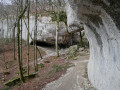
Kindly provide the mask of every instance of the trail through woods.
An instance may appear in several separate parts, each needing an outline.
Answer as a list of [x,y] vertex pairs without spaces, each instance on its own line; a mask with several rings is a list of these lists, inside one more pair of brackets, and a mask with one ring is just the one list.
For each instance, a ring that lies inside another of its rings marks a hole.
[[89,57],[89,55],[82,55],[84,56],[79,56],[77,60],[71,62],[76,66],[74,66],[68,69],[66,74],[59,78],[59,79],[52,82],[46,85],[46,87],[41,90],[95,90],[91,84],[90,83],[88,79],[87,75],[84,74],[87,74],[86,70]]

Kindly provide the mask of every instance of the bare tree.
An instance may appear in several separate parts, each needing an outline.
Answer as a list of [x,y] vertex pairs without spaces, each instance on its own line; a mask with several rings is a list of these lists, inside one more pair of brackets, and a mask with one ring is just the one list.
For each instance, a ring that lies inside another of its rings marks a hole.
[[85,34],[85,32],[82,33],[82,31],[78,32],[80,33],[80,43],[82,48],[84,43],[83,42],[83,38]]
[[58,10],[57,15],[56,28],[56,45],[55,43],[56,47],[56,52],[58,57],[59,57],[58,44],[58,37],[59,25],[59,11]]
[[[20,23],[21,23],[20,26],[20,56],[21,66],[23,66],[22,59],[22,38],[23,26],[22,21],[23,21],[21,16]],[[20,12],[24,11],[23,10],[23,0],[19,0],[20,6],[19,10],[20,8]]]
[[27,73],[29,77],[29,32],[30,34],[29,29],[30,29],[29,24],[29,18],[30,6],[30,1],[28,1],[28,10],[27,14],[28,20],[28,27],[27,40]]
[[[59,32],[59,22],[60,22],[60,16],[59,16],[62,9],[61,9],[62,5],[64,3],[62,0],[56,0],[56,1],[49,0],[48,4],[49,4],[49,8],[51,5],[52,7],[55,6],[56,8],[55,7],[53,12],[54,12],[54,15],[56,17],[54,21],[56,21],[56,42],[55,42],[55,46],[56,46],[56,53],[59,58],[59,50],[58,50],[58,37],[59,37],[58,31]],[[53,8],[52,8],[53,9]]]
[[37,44],[36,46],[37,42],[37,5],[38,1],[36,0],[36,3],[35,12],[36,10],[35,15],[35,60],[36,64],[35,68],[36,66],[35,70],[38,71],[38,67],[37,58]]
[[13,59],[16,60],[15,51],[15,33],[16,23],[14,23],[13,32],[13,44],[14,42],[13,47]]
[[18,58],[19,72],[21,81],[24,82],[24,78],[22,68],[20,56],[20,21],[27,9],[27,6],[28,0],[26,0],[26,4],[23,10],[18,17],[17,22],[17,27],[18,31],[17,34],[17,38],[18,52]]

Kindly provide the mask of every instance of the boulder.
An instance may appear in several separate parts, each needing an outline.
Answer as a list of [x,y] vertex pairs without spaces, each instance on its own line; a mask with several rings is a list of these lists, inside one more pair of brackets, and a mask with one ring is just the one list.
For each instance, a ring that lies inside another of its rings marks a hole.
[[84,48],[79,48],[79,51],[84,51]]
[[77,45],[73,45],[72,47],[71,45],[66,53],[68,55],[74,57],[75,56],[78,49],[78,46]]

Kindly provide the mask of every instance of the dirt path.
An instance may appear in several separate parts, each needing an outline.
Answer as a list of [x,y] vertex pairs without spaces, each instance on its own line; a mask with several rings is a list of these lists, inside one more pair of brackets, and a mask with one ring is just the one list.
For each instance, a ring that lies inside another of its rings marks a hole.
[[45,90],[95,90],[90,83],[87,77],[85,77],[85,69],[87,66],[89,55],[85,56],[79,56],[78,60],[76,60],[72,62],[75,66],[68,69],[66,74],[59,78],[59,79],[48,84],[47,84],[45,88],[42,89]]
[[[56,52],[54,48],[50,48],[44,47],[46,48],[42,47],[37,47],[39,48],[46,52],[46,55],[42,57],[44,58],[41,60],[41,58],[38,58],[38,62],[39,60],[38,64],[42,62],[40,61],[44,61],[44,59],[49,57],[52,56],[56,56]],[[60,55],[65,54],[65,53],[67,49],[62,49],[58,51],[60,52],[59,53]]]

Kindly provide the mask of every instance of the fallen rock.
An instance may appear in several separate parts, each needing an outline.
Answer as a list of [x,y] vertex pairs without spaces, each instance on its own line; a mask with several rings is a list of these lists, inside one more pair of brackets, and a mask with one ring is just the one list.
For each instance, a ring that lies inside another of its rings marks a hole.
[[68,55],[74,57],[75,56],[78,49],[78,45],[73,45],[75,46],[70,46],[70,47],[66,53]]
[[84,48],[79,48],[79,51],[84,51]]

